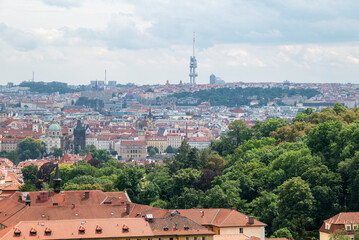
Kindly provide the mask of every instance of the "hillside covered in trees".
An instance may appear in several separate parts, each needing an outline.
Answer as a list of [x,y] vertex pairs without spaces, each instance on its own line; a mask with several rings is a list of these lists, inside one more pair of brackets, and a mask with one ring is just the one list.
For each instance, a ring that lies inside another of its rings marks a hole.
[[[257,122],[250,130],[242,120],[236,120],[229,126],[229,130],[221,140],[212,142],[210,149],[199,151],[191,147],[184,141],[175,156],[167,160],[164,166],[154,165],[138,166],[120,163],[97,153],[95,149],[91,150],[95,159],[87,163],[81,162],[77,165],[60,165],[60,171],[64,190],[89,189],[100,189],[106,191],[126,190],[134,202],[165,208],[229,208],[236,207],[238,211],[251,215],[268,224],[266,231],[267,236],[280,237],[292,237],[296,239],[310,239],[318,236],[318,230],[323,221],[342,211],[359,211],[359,108],[350,110],[337,103],[333,108],[327,108],[318,113],[308,109],[298,114],[291,124],[281,119],[269,119],[264,122]],[[39,169],[31,165],[22,169],[27,182],[22,190],[47,189],[51,188],[54,165],[48,162]]]
[[202,90],[194,92],[183,92],[174,94],[169,97],[175,97],[178,99],[190,97],[198,99],[197,105],[203,102],[209,102],[213,106],[223,106],[232,107],[244,105],[249,105],[255,95],[255,99],[260,101],[259,105],[265,105],[269,101],[273,101],[274,98],[291,97],[297,95],[305,96],[309,98],[321,93],[313,89],[293,89],[271,88],[243,88],[214,88],[207,90]]
[[61,94],[67,93],[71,93],[76,92],[75,90],[67,87],[67,84],[59,82],[51,82],[47,83],[43,82],[23,82],[18,86],[23,87],[28,87],[30,92],[43,93],[47,93],[49,94],[58,92]]

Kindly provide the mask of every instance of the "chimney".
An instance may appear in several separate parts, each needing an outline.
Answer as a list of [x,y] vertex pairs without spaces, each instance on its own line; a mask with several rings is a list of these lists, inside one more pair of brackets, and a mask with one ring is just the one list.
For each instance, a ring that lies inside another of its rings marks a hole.
[[84,199],[89,199],[90,193],[91,192],[87,191],[84,193]]
[[30,194],[27,194],[26,201],[25,199],[25,204],[26,206],[30,206],[31,204]]
[[232,210],[235,210],[236,212],[236,207],[234,206],[233,205]]
[[130,213],[130,204],[128,201],[126,204],[126,214],[129,215]]
[[55,176],[53,180],[54,186],[54,192],[56,193],[60,193],[61,191],[61,182],[62,178],[61,180],[60,175],[58,164],[56,167]]
[[249,216],[248,223],[250,224],[254,224],[254,217],[253,216]]
[[204,211],[200,211],[201,215],[201,217],[204,217]]

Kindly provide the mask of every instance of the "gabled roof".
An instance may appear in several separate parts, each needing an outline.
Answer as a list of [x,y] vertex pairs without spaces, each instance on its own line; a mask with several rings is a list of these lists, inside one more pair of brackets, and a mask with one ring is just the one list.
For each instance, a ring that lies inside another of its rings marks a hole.
[[342,212],[324,221],[325,223],[336,224],[346,224],[359,223],[359,212]]
[[181,215],[189,218],[194,221],[203,225],[211,225],[219,227],[223,227],[244,226],[248,227],[253,226],[266,226],[266,224],[254,219],[254,224],[248,224],[249,217],[235,210],[225,209],[180,209],[176,211],[178,211]]

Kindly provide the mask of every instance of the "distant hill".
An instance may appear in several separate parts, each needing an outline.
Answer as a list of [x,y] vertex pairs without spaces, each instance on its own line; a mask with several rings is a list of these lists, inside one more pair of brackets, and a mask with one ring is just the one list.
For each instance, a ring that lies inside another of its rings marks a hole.
[[69,88],[68,88],[66,83],[56,82],[51,82],[47,83],[43,82],[23,82],[18,86],[23,87],[29,87],[31,92],[44,93],[49,93],[49,94],[53,93],[58,92],[61,94],[67,93],[71,93],[76,92],[76,90]]
[[[177,105],[189,105],[184,103],[186,98],[193,99],[197,100],[197,102],[192,102],[192,105],[196,105],[207,101],[213,106],[223,106],[232,107],[244,105],[249,105],[252,100],[260,100],[259,105],[266,105],[269,101],[273,101],[274,98],[291,97],[297,95],[305,96],[309,98],[321,93],[313,89],[293,89],[271,88],[218,88],[216,89],[202,90],[195,92],[187,92],[177,93],[168,97],[177,97]],[[281,102],[277,103],[281,105]]]

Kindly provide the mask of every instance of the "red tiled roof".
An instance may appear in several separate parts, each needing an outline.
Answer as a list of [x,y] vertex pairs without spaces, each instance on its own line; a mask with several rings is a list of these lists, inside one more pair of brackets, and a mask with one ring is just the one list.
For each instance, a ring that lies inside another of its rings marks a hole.
[[245,113],[243,109],[239,108],[234,108],[233,113]]
[[143,141],[127,140],[122,140],[121,143],[121,145],[131,146],[129,145],[134,144],[140,146],[141,146],[147,143],[145,142],[147,141]]
[[257,220],[254,220],[254,224],[249,224],[248,221],[249,217],[235,210],[225,209],[179,209],[178,212],[182,215],[187,217],[200,224],[205,225],[211,225],[219,227],[243,226],[265,226],[267,225]]

